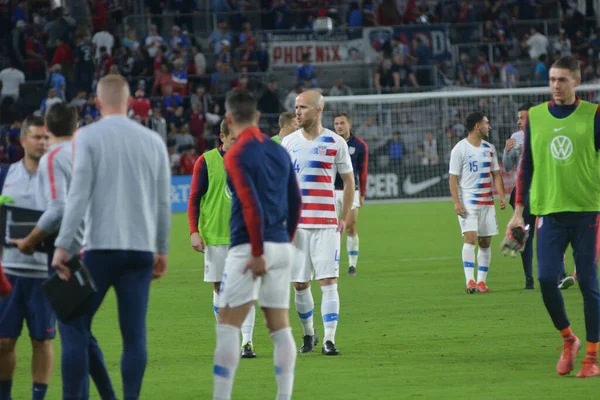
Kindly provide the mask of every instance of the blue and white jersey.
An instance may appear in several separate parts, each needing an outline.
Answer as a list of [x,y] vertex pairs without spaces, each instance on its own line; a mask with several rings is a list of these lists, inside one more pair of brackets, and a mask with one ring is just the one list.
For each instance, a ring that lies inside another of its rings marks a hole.
[[459,177],[459,197],[464,207],[469,208],[480,206],[494,206],[492,190],[492,172],[500,170],[495,146],[486,141],[482,141],[480,146],[476,147],[469,143],[467,139],[463,139],[454,147],[451,153],[449,169],[449,173]]

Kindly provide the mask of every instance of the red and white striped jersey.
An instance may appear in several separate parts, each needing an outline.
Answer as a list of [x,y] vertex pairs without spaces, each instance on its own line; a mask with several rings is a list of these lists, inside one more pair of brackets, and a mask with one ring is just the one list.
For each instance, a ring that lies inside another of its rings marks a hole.
[[290,154],[297,177],[302,196],[302,208],[299,228],[307,229],[336,228],[338,223],[335,205],[334,190],[335,177],[337,173],[344,174],[353,172],[351,160],[346,141],[340,136],[328,129],[324,129],[320,136],[313,140],[305,139],[301,129],[285,137],[281,144]]

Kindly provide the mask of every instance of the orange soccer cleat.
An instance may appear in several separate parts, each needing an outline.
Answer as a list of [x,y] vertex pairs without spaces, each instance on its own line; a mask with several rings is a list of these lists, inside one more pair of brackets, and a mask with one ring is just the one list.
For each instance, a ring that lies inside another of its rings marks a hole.
[[466,291],[468,294],[472,294],[476,293],[477,289],[477,288],[476,284],[474,280],[470,280],[467,285]]
[[559,375],[566,375],[570,373],[574,368],[574,364],[575,358],[581,346],[581,343],[578,337],[574,335],[563,338],[564,340],[563,351],[557,365],[557,371]]
[[482,281],[477,283],[477,291],[480,293],[490,293],[491,291],[492,290],[487,287],[485,282]]
[[593,356],[587,355],[584,360],[582,364],[584,364],[582,368],[576,376],[578,378],[585,378],[592,377],[600,375],[600,370],[598,366],[598,361],[597,356]]

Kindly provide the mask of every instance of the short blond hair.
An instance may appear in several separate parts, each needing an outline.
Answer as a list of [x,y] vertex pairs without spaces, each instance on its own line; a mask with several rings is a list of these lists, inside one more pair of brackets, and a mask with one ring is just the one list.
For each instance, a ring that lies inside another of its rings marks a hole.
[[231,133],[230,132],[229,128],[225,119],[223,119],[220,125],[220,133],[225,134],[223,135],[227,136]]
[[283,128],[291,123],[295,117],[294,113],[288,112],[284,112],[280,114],[278,122],[280,129],[284,129]]

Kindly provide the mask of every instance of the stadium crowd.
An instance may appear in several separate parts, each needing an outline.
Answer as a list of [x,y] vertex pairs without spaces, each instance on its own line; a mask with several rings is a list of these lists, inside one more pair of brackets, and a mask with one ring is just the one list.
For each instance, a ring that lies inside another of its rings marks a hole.
[[[54,102],[68,102],[79,107],[81,126],[99,119],[94,93],[97,80],[108,74],[119,74],[127,78],[135,95],[130,116],[158,132],[169,147],[174,174],[189,174],[196,156],[218,145],[219,124],[224,114],[223,102],[227,92],[236,87],[246,87],[258,94],[262,129],[269,134],[277,133],[277,115],[283,111],[294,111],[295,96],[308,89],[315,89],[326,95],[342,96],[378,92],[405,92],[460,87],[490,88],[547,85],[549,66],[557,57],[572,54],[582,62],[584,82],[595,82],[600,76],[600,36],[593,1],[583,2],[544,0],[521,1],[395,0],[345,2],[340,0],[264,0],[248,1],[214,0],[209,3],[190,0],[145,1],[145,16],[127,19],[135,10],[135,2],[128,0],[91,0],[83,10],[50,8],[48,1],[4,1],[1,6],[2,48],[0,59],[1,104],[0,123],[0,159],[11,163],[23,156],[19,141],[20,120],[32,111],[42,113]],[[305,55],[301,64],[282,72],[272,67],[264,30],[311,30],[318,18],[330,17],[337,29],[359,29],[363,27],[442,23],[451,23],[449,35],[457,56],[455,61],[435,59],[423,41],[408,42],[395,35],[381,46],[378,58],[357,67],[359,71],[371,71],[368,86],[347,77],[343,69],[332,66],[313,65],[310,54]],[[384,158],[382,165],[434,165],[446,160],[456,138],[462,134],[460,123],[464,118],[462,107],[455,107],[437,121],[421,120],[420,107],[391,110],[391,123],[366,107],[353,117],[357,134],[365,138],[373,154],[372,163]],[[506,107],[507,99],[490,99],[488,109],[496,127],[503,116],[494,143],[500,145],[514,127],[514,107]],[[215,27],[210,33],[204,21]]]

